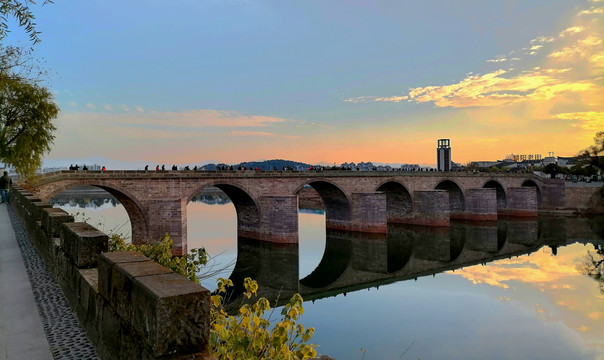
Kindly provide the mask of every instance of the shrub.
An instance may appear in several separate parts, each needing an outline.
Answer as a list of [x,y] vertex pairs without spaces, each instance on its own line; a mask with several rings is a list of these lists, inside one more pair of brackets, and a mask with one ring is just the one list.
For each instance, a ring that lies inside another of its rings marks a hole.
[[[217,282],[218,288],[211,298],[210,321],[211,321],[209,345],[212,352],[219,360],[259,359],[284,360],[301,360],[316,357],[315,345],[306,344],[314,333],[314,327],[306,328],[297,322],[304,311],[302,304],[303,300],[299,294],[295,294],[283,308],[280,321],[273,325],[270,317],[274,311],[266,298],[258,298],[254,304],[241,306],[237,315],[228,315],[225,309],[224,295],[233,284],[230,279],[219,278]],[[115,234],[110,236],[109,251],[136,251],[167,267],[199,284],[198,275],[203,266],[207,264],[208,256],[204,248],[191,250],[187,256],[179,257],[172,256],[173,242],[168,234],[154,244],[136,245],[126,243],[121,236]],[[248,299],[257,295],[258,283],[250,278],[244,278],[244,296]]]

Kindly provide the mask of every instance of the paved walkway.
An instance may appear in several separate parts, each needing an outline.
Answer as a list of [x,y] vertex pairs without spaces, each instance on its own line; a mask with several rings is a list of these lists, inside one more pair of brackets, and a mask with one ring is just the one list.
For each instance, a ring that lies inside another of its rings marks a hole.
[[23,257],[17,243],[16,236],[9,217],[6,204],[0,204],[0,360],[27,359],[53,359],[33,294],[32,288],[25,267]]
[[98,358],[90,342],[67,303],[60,288],[46,269],[40,257],[17,220],[13,209],[4,204],[0,204],[0,360],[28,359],[43,360],[49,359],[60,360],[82,359],[97,360]]

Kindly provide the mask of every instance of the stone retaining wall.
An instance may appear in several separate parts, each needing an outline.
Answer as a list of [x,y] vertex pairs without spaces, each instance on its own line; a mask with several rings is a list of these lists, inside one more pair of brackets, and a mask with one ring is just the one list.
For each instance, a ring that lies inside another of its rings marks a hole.
[[108,236],[86,223],[74,222],[74,218],[63,210],[54,208],[16,185],[11,188],[12,205],[25,229],[50,271],[61,287],[68,301],[85,329],[99,356],[104,359],[214,359],[207,351],[209,334],[210,291],[137,253],[131,252],[107,253]]
[[565,189],[565,208],[574,210],[579,212],[590,213],[604,213],[604,204],[600,196],[600,187],[576,186],[567,186]]

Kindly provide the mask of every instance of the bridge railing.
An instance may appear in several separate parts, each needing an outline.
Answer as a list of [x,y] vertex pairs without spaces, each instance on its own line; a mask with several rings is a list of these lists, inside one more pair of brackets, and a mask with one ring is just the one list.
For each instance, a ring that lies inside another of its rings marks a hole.
[[102,359],[173,359],[192,358],[209,360],[215,358],[208,354],[210,295],[208,290],[139,254],[132,252],[107,253],[108,236],[87,223],[74,222],[74,218],[63,210],[42,201],[17,185],[11,187],[11,201],[21,223],[44,261],[47,268],[61,287],[71,307],[77,315],[99,355]]

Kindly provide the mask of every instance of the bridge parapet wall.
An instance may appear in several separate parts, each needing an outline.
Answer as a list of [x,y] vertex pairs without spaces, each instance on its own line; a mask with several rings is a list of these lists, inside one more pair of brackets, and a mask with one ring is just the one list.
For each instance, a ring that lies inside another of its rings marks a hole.
[[16,186],[11,187],[12,204],[24,228],[40,254],[46,266],[61,287],[71,307],[77,315],[101,359],[133,359],[137,360],[193,358],[215,360],[207,351],[209,333],[209,291],[204,288],[140,255],[117,253],[102,254],[107,248],[108,236],[86,223],[75,223],[72,216],[62,210],[37,206],[42,201]]

